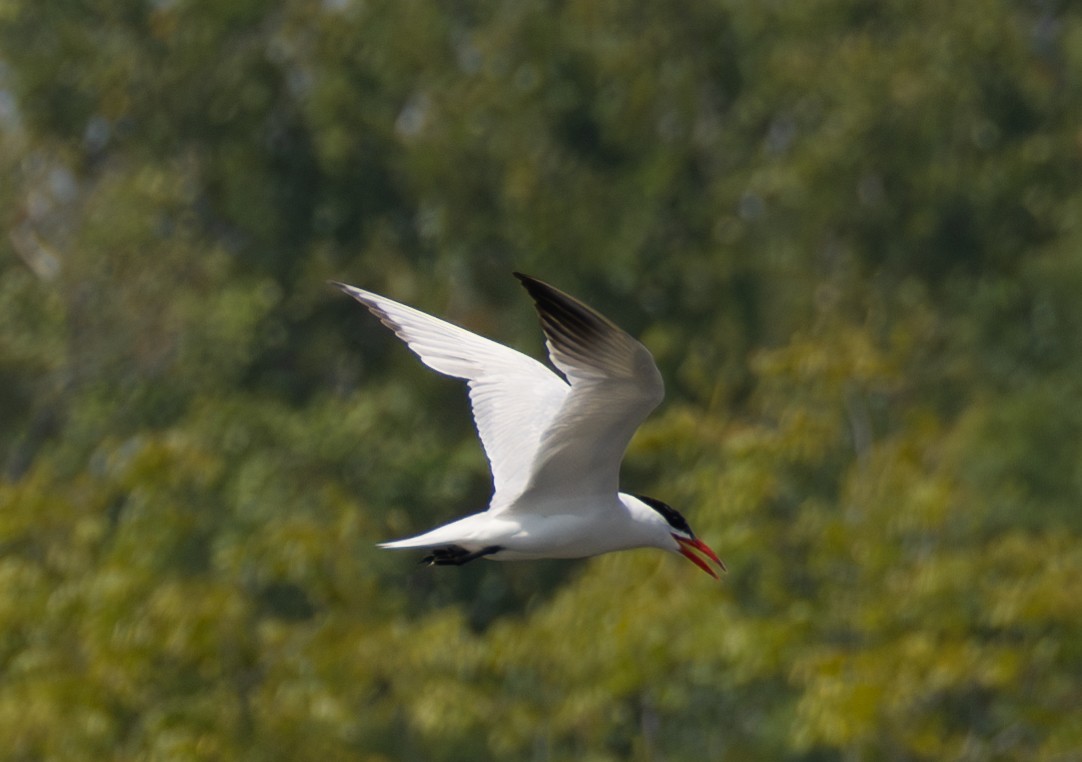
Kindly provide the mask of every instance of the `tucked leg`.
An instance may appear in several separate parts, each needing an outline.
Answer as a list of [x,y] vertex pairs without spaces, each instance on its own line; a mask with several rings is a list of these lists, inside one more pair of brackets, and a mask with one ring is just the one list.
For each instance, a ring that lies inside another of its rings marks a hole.
[[489,546],[472,552],[456,545],[433,549],[431,554],[422,558],[421,563],[431,565],[452,565],[459,566],[479,558],[496,553],[502,550],[502,546]]

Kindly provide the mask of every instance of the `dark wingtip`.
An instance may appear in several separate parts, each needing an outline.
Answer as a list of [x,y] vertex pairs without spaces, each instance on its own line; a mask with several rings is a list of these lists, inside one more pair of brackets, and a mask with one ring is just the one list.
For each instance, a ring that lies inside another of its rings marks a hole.
[[522,284],[541,308],[553,308],[558,307],[570,312],[593,313],[596,312],[575,298],[540,279],[520,272],[512,273]]
[[535,303],[548,344],[550,356],[555,364],[559,365],[558,355],[563,357],[562,361],[580,368],[591,367],[605,375],[613,371],[605,365],[604,357],[622,364],[626,358],[625,333],[606,317],[576,298],[545,282],[516,271],[515,276],[519,279]]
[[514,276],[521,282],[543,313],[558,306],[562,306],[566,311],[569,304],[574,304],[575,300],[552,286],[534,277],[518,272],[513,272]]

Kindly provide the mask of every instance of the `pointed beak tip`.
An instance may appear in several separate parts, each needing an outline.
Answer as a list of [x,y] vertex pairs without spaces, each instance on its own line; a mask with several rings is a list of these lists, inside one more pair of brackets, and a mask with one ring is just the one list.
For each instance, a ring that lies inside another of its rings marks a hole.
[[675,536],[679,546],[679,552],[704,571],[720,581],[720,575],[702,557],[691,551],[694,549],[715,563],[722,572],[727,572],[726,566],[711,548],[702,541],[696,538],[691,539]]

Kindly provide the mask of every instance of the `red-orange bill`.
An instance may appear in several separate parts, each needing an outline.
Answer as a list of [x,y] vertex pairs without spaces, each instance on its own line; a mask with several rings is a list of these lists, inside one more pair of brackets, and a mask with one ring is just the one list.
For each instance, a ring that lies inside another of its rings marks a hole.
[[680,547],[680,553],[713,577],[719,579],[718,573],[691,549],[693,549],[704,555],[718,565],[722,571],[727,571],[725,565],[709,546],[697,538],[690,539],[674,536]]

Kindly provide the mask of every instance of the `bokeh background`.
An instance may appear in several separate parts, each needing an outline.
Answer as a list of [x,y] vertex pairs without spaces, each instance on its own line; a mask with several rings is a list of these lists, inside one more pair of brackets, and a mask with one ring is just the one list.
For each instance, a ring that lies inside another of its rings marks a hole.
[[[415,0],[2,0],[0,7],[0,722],[5,760],[1082,760],[1082,7],[1066,0],[543,1]],[[719,585],[678,557],[642,550],[585,561],[430,568],[373,546],[484,506],[491,486],[461,384],[430,373],[361,307],[325,283],[331,277],[375,290],[532,353],[542,352],[536,316],[510,270],[534,273],[597,306],[651,347],[668,382],[668,399],[633,442],[623,473],[625,487],[675,504],[731,568]]]

